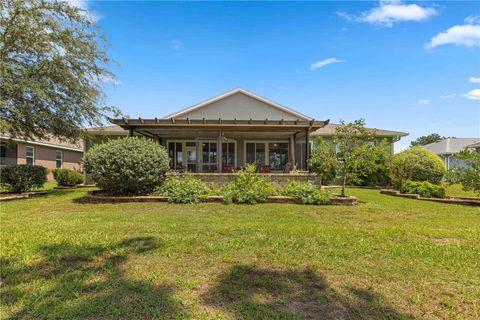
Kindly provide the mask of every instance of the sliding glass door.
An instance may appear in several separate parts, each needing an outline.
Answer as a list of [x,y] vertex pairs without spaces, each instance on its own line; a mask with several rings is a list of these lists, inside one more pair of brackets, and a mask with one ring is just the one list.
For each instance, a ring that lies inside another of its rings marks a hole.
[[274,171],[283,171],[285,167],[289,160],[289,146],[288,142],[264,141],[249,141],[245,143],[245,160],[246,164],[254,164],[258,167],[268,167],[267,169]]

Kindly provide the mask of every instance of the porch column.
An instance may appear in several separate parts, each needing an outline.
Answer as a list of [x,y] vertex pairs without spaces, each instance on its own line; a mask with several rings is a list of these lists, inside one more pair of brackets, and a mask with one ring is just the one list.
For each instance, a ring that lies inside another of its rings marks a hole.
[[200,153],[200,143],[198,137],[198,132],[196,132],[195,134],[195,138],[196,156],[196,172],[200,172],[202,171],[201,167],[200,158],[201,154]]
[[307,129],[305,135],[306,133],[305,138],[306,143],[305,148],[305,168],[308,172],[309,170],[309,168],[308,161],[310,153],[309,146],[309,129]]
[[289,161],[291,164],[291,169],[292,171],[295,167],[296,160],[295,159],[295,135],[291,135],[290,137],[289,144],[289,150],[290,154],[289,157]]
[[222,172],[222,132],[220,129],[217,141],[217,172],[220,173]]

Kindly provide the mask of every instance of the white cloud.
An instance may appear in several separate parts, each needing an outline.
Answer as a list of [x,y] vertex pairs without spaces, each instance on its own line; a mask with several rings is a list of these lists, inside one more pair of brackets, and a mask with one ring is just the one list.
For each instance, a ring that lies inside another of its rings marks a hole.
[[471,15],[466,18],[465,19],[464,21],[468,24],[480,24],[480,15]]
[[309,68],[309,70],[313,71],[317,69],[321,68],[325,66],[333,63],[337,63],[342,62],[342,61],[335,58],[330,58],[325,60],[316,62],[312,64]]
[[471,77],[469,80],[469,82],[474,83],[480,83],[480,77]]
[[447,94],[445,95],[441,95],[440,98],[443,99],[452,99],[456,97],[456,94]]
[[470,91],[463,95],[462,96],[467,99],[474,100],[480,100],[480,89],[474,89]]
[[178,51],[182,49],[183,45],[182,41],[178,40],[172,40],[172,46],[175,51]]
[[423,105],[427,105],[430,104],[431,101],[428,99],[421,99],[416,102]]
[[446,31],[440,33],[433,37],[426,47],[430,49],[442,45],[450,44],[459,45],[463,45],[469,47],[476,46],[480,46],[480,25],[457,25],[452,27]]
[[101,16],[89,9],[87,0],[65,0],[67,3],[82,10],[87,18],[88,18],[92,21],[96,21],[100,20]]
[[400,1],[380,1],[379,6],[367,11],[362,12],[358,17],[344,12],[337,12],[337,15],[349,21],[366,22],[372,24],[376,24],[391,27],[394,23],[402,21],[419,21],[427,19],[439,13],[434,8],[428,7],[423,7],[416,4],[405,4]]

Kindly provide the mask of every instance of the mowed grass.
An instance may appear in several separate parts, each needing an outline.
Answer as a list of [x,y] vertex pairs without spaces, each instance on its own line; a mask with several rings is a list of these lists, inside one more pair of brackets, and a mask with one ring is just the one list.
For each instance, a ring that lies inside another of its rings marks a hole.
[[35,319],[52,318],[77,319],[309,319],[478,319],[480,314],[480,208],[405,199],[379,194],[378,190],[348,189],[349,193],[358,197],[363,203],[354,207],[271,204],[226,206],[219,204],[180,205],[156,203],[88,204],[81,201],[86,189],[74,190],[50,190],[49,196],[0,204],[1,233],[0,244],[1,270],[1,317],[7,319]]

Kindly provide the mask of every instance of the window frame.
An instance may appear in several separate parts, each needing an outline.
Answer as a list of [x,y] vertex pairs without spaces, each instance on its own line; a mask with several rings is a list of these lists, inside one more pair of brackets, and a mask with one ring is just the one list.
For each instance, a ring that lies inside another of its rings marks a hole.
[[[33,146],[25,146],[25,156],[26,164],[33,165],[35,165],[35,147]],[[32,151],[32,156],[29,156],[28,154],[28,150],[31,149]],[[32,163],[31,164],[27,163],[29,162],[28,159],[32,159]]]
[[[56,162],[55,167],[58,168],[63,168],[63,164],[64,160],[63,151],[61,150],[56,150],[56,154],[55,161]],[[58,155],[59,153],[60,155],[60,166],[58,166],[58,160],[59,162]]]

